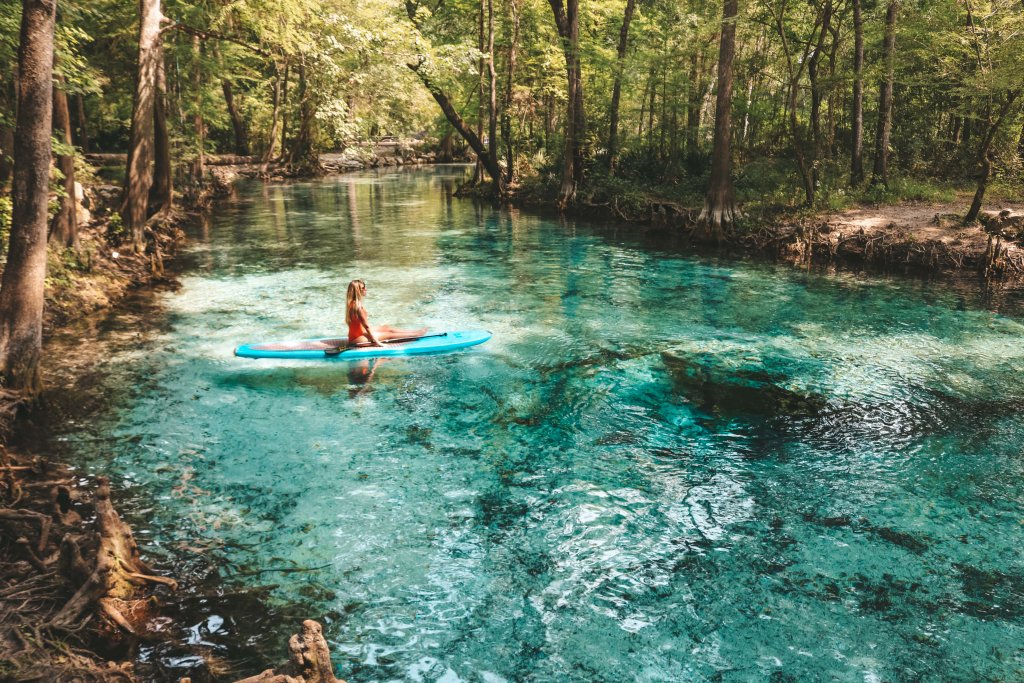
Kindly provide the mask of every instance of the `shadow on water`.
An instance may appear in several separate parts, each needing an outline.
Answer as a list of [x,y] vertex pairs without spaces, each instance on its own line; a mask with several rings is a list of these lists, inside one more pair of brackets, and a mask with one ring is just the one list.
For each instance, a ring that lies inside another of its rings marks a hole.
[[[331,398],[347,392],[348,397],[353,399],[371,390],[378,369],[387,365],[386,359],[373,358],[354,361],[332,361],[328,363],[309,361],[305,367],[270,365],[238,371],[220,371],[208,373],[215,387],[228,391],[242,389],[273,396],[289,396],[281,400],[296,400],[293,389],[297,387],[308,389],[322,397]],[[380,380],[387,386],[390,377],[385,376]]]

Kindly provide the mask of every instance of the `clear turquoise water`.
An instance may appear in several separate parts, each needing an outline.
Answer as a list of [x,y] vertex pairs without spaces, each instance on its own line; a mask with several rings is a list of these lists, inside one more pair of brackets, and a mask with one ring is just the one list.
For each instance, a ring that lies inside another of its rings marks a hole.
[[[190,553],[219,561],[224,586],[274,585],[257,604],[234,609],[229,598],[193,602],[190,641],[216,655],[267,642],[245,673],[279,660],[298,615],[323,619],[339,674],[350,681],[777,681],[1021,680],[1024,676],[1024,446],[1023,318],[985,310],[978,295],[908,280],[806,274],[784,267],[717,260],[630,238],[628,228],[562,223],[517,211],[498,211],[448,196],[460,169],[343,176],[313,183],[243,187],[238,198],[221,207],[185,257],[181,291],[161,295],[156,309],[101,327],[96,340],[111,356],[90,382],[108,398],[54,437],[87,471],[111,473],[151,554],[166,561]],[[340,331],[345,283],[355,276],[368,281],[368,309],[376,322],[493,330],[492,342],[463,353],[362,365],[236,360],[230,350],[242,342],[320,336]],[[255,621],[275,632],[262,642],[245,629]]]

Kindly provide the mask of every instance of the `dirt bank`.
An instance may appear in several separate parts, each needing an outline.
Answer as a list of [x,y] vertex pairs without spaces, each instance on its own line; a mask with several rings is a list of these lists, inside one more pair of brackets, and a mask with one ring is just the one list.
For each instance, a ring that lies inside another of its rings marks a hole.
[[[1003,230],[993,221],[964,226],[961,205],[922,203],[908,203],[888,206],[863,207],[809,217],[791,226],[781,226],[774,237],[785,253],[799,260],[811,259],[828,262],[856,262],[871,265],[910,267],[936,272],[955,272],[974,271],[985,277],[999,276],[1016,279],[1024,276],[1024,255],[1017,234]],[[1004,210],[1018,213],[1024,211],[1024,205],[1004,205],[988,208],[994,213]]]
[[[728,252],[766,255],[804,266],[811,264],[865,267],[886,271],[962,275],[973,272],[987,279],[998,278],[1008,281],[1024,280],[1024,235],[1018,226],[1024,219],[1024,203],[1008,202],[988,205],[980,222],[965,226],[962,219],[966,203],[927,203],[905,202],[892,205],[864,206],[832,212],[771,210],[748,214],[715,246]],[[586,214],[651,225],[657,228],[677,231],[696,244],[701,242],[697,222],[700,210],[649,197],[644,211],[629,215],[620,210],[614,201],[597,207],[581,207]],[[1010,212],[1012,228],[999,216],[1000,212]]]

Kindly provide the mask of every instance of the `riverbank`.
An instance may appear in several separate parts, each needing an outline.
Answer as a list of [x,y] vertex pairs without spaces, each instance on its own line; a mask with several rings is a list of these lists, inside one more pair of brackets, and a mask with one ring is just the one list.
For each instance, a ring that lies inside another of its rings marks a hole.
[[[73,468],[41,453],[6,446],[19,419],[46,406],[27,404],[9,391],[0,399],[0,485],[0,680],[81,680],[134,681],[131,662],[136,644],[152,637],[161,629],[159,606],[162,596],[175,587],[175,580],[159,576],[143,562],[131,531],[114,508],[109,484],[104,477],[84,477]],[[147,228],[148,246],[141,254],[122,245],[116,208],[121,189],[98,184],[83,191],[76,248],[49,250],[44,319],[44,362],[53,336],[68,326],[118,306],[132,292],[144,287],[175,286],[175,281],[165,275],[164,266],[184,240],[183,224],[192,217],[187,210],[177,209],[155,217]]]
[[[1014,282],[1024,279],[1024,201],[1010,201],[998,198],[985,205],[979,220],[967,226],[962,219],[972,197],[962,192],[954,201],[903,201],[886,204],[864,204],[837,210],[814,211],[760,205],[746,209],[740,221],[717,242],[705,239],[698,223],[701,207],[645,194],[598,193],[578,202],[573,213],[592,219],[625,222],[671,232],[696,247],[716,249],[727,254],[773,258],[799,266],[862,268],[915,275],[961,276],[974,273],[983,278]],[[550,210],[555,197],[534,188],[512,194],[511,202],[528,207]]]
[[735,238],[741,248],[778,254],[783,259],[799,264],[866,266],[907,272],[935,274],[961,274],[973,272],[984,278],[1018,280],[1024,276],[1024,257],[1015,223],[1010,225],[998,216],[1001,211],[1009,211],[1013,216],[1022,215],[1024,204],[1002,203],[989,208],[983,220],[967,226],[962,221],[963,204],[907,203],[891,205],[870,205],[834,212],[781,217],[773,219],[755,219],[753,228]]

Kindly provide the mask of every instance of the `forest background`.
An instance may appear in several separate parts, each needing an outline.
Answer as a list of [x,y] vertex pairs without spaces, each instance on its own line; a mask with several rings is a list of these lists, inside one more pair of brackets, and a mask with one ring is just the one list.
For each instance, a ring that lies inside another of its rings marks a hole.
[[[713,2],[702,0],[387,0],[314,2],[310,0],[141,1],[94,0],[60,3],[57,15],[56,88],[68,96],[71,140],[79,152],[124,152],[129,149],[136,80],[149,49],[159,63],[142,75],[154,79],[174,170],[184,178],[202,152],[226,152],[286,160],[314,171],[319,153],[383,135],[430,137],[446,151],[467,145],[482,156],[482,181],[502,176],[502,185],[557,199],[563,205],[638,192],[652,192],[692,205],[705,201],[715,156],[728,155],[740,203],[842,207],[861,200],[946,197],[989,174],[1001,194],[1019,193],[1024,139],[1021,92],[1024,87],[1024,5],[1016,0],[901,0],[771,0]],[[10,179],[21,2],[0,1],[0,184]],[[716,136],[716,94],[731,90],[727,150]],[[157,26],[140,53],[139,26]],[[573,184],[562,182],[569,165]]]
[[[317,176],[323,153],[366,150],[387,137],[431,151],[437,161],[469,158],[477,163],[466,192],[491,198],[605,212],[617,218],[650,217],[653,204],[684,207],[694,237],[723,243],[793,215],[835,212],[863,203],[940,202],[953,209],[957,229],[972,226],[985,204],[1024,197],[1024,2],[1018,0],[141,0],[0,0],[0,436],[8,429],[17,406],[40,391],[44,307],[54,311],[53,289],[77,290],[106,272],[135,271],[118,281],[138,284],[141,272],[158,273],[182,208],[203,205],[217,181],[207,162],[211,153],[247,164],[263,176]],[[109,627],[130,633],[147,617],[138,583],[174,584],[147,574],[130,533],[112,510],[107,482],[100,481],[93,512],[75,512],[69,471],[58,481],[38,461],[0,449],[0,521],[12,532],[0,536],[0,574],[21,606],[0,610],[0,655],[15,651],[28,679],[55,666],[87,666],[72,656],[62,634],[79,632],[99,606]],[[45,623],[58,636],[30,647],[16,637],[25,623]],[[1019,232],[988,236],[985,275],[1003,238],[1020,241],[1024,219]],[[44,477],[37,496],[23,496],[19,476]],[[97,531],[82,530],[82,519],[99,519]],[[93,213],[82,223],[84,202]]]

